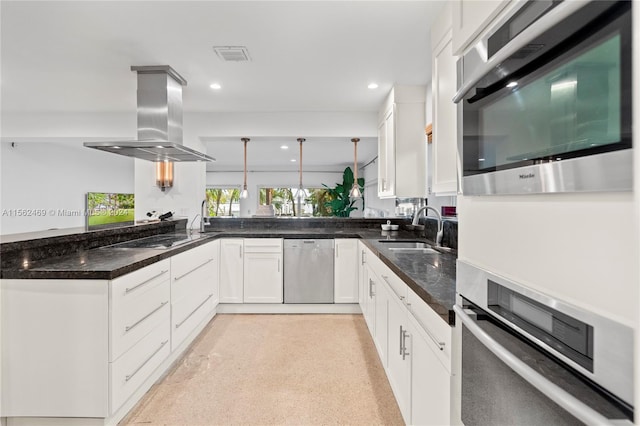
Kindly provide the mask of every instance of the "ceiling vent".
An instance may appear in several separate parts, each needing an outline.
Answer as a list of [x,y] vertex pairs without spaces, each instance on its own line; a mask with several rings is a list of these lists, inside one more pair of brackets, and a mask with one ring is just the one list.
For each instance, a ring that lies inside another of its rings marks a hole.
[[247,48],[242,46],[214,46],[213,48],[216,53],[221,60],[227,62],[245,62],[251,60]]

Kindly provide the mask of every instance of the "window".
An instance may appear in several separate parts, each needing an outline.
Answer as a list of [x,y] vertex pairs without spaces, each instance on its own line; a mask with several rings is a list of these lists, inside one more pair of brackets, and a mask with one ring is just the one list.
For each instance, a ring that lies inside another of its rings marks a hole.
[[206,212],[208,217],[227,216],[240,216],[240,207],[239,202],[240,190],[236,188],[206,188],[206,194],[207,208]]
[[[259,205],[273,205],[276,216],[298,216],[298,202],[295,196],[297,188],[260,188]],[[327,200],[328,194],[325,188],[305,188],[302,200],[302,211],[301,216],[331,216],[324,205]]]

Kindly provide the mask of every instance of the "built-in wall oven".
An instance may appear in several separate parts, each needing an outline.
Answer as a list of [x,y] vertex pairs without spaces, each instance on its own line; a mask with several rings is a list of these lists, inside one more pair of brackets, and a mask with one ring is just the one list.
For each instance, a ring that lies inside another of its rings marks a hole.
[[458,260],[457,276],[458,303],[454,308],[462,329],[462,420],[466,426],[514,425],[633,424],[633,328],[535,291],[463,261]]
[[464,195],[519,194],[556,192],[623,191],[632,190],[632,131],[631,120],[632,42],[631,1],[565,1],[538,0],[515,2],[520,4],[507,14],[471,49],[458,62],[458,91],[454,99],[458,106],[459,121],[460,181]]

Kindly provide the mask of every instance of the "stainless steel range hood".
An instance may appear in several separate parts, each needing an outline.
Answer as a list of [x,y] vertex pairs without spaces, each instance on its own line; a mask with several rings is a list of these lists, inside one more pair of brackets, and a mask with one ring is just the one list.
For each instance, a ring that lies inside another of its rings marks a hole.
[[213,158],[183,145],[182,116],[182,87],[187,85],[187,81],[168,65],[161,66],[132,66],[130,70],[138,72],[137,107],[137,115],[138,139],[133,141],[95,142],[85,142],[84,146],[112,153],[155,162],[165,161],[182,162],[208,162],[217,161]]

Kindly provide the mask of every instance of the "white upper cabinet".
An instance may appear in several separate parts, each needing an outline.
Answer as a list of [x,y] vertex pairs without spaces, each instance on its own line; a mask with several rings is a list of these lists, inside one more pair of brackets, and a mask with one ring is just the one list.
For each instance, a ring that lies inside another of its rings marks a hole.
[[447,4],[435,22],[431,32],[431,37],[434,48],[432,54],[433,125],[433,158],[432,187],[431,191],[437,195],[454,195],[457,190],[457,117],[456,105],[452,100],[456,91],[456,59],[453,55],[451,10],[449,5]]
[[[453,24],[453,38],[452,42],[453,54],[458,55],[462,54],[465,49],[482,31],[486,26],[509,2],[509,0],[455,0],[451,2],[451,8]],[[445,9],[449,10],[447,5]]]
[[425,119],[426,86],[395,86],[391,91],[379,112],[378,143],[378,197],[383,198],[406,197],[423,197],[426,193],[426,152]]

